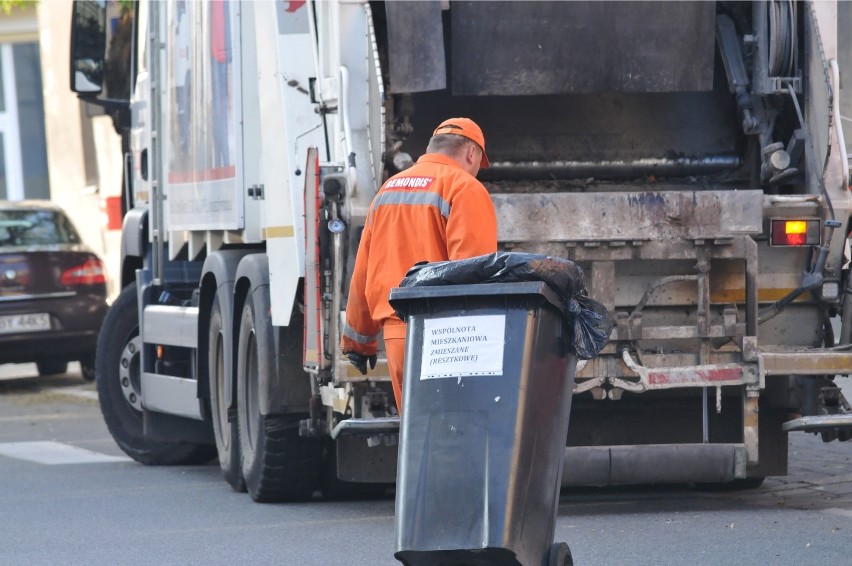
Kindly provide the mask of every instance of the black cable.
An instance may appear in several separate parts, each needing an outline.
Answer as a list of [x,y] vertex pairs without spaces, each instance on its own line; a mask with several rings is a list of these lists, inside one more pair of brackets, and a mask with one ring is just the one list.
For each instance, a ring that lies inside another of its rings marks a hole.
[[[806,142],[805,147],[809,162],[813,168],[815,173],[818,171],[816,164],[816,158],[812,144],[810,131],[805,126],[803,115],[796,96],[791,86],[788,83],[787,90],[792,99],[801,128],[806,132]],[[823,182],[823,177],[828,166],[831,145],[829,139],[829,146],[827,147],[825,163],[821,172],[816,176],[820,187],[820,190],[824,197],[829,210],[831,220],[835,221],[835,215],[833,205]]]

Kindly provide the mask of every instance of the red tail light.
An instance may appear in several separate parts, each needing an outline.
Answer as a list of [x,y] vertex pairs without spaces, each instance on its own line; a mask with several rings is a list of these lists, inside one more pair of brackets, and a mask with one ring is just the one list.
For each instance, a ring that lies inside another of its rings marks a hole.
[[795,246],[818,245],[820,242],[820,221],[817,219],[772,219],[771,223],[770,244],[773,246]]
[[102,262],[95,258],[91,258],[82,264],[64,271],[61,277],[61,284],[65,286],[76,286],[102,284],[106,284],[106,274]]

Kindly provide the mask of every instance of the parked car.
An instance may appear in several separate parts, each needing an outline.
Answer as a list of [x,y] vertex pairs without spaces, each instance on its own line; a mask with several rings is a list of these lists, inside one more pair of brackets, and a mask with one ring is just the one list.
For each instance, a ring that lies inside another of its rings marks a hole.
[[69,361],[79,360],[84,379],[94,380],[94,358],[98,333],[107,310],[106,272],[101,259],[86,246],[65,213],[51,201],[0,201],[0,363],[36,363],[40,375],[65,373]]

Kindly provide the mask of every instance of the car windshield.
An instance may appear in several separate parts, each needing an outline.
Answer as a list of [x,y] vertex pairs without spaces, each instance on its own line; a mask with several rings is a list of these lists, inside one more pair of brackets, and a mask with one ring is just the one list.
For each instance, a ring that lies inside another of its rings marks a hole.
[[0,247],[24,247],[42,245],[71,244],[80,243],[80,238],[70,221],[62,213],[52,210],[0,210]]

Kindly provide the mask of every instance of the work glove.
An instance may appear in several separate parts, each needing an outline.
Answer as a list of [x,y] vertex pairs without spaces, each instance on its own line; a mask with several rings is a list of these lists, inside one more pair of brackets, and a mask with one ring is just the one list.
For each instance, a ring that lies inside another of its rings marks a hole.
[[367,374],[367,363],[369,362],[370,369],[374,369],[377,361],[377,355],[364,355],[353,351],[345,354],[348,358],[351,364],[357,368],[363,376]]

